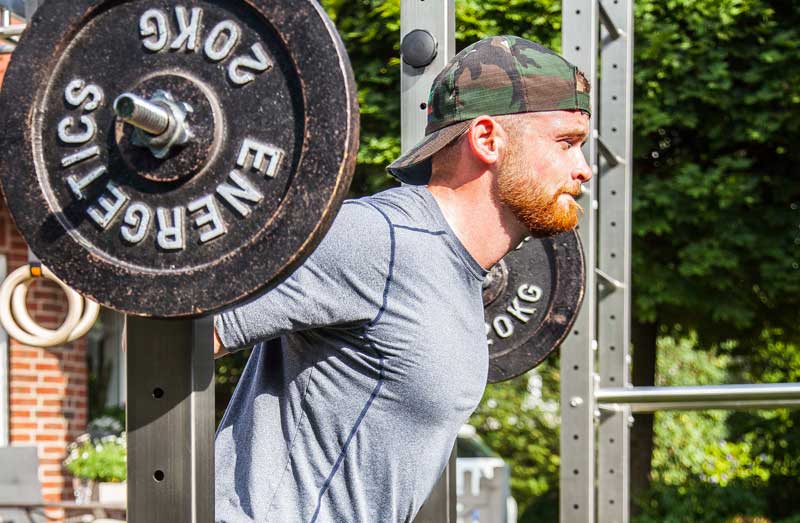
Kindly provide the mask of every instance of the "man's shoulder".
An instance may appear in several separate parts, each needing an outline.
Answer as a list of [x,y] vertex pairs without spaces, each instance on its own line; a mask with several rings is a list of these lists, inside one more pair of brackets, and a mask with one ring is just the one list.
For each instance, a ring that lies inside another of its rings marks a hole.
[[384,221],[395,225],[418,225],[428,220],[431,215],[431,197],[425,194],[428,188],[421,186],[414,186],[406,185],[385,190],[375,194],[357,199],[349,200],[345,204],[354,204],[369,208],[383,216]]

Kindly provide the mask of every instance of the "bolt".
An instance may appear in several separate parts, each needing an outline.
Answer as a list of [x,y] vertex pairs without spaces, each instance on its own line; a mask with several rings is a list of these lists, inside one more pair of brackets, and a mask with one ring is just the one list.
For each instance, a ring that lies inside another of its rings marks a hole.
[[156,104],[130,93],[124,93],[117,97],[113,105],[114,110],[119,117],[123,120],[153,136],[158,136],[166,132],[169,126],[170,116],[168,110]]
[[577,407],[583,404],[583,399],[580,397],[575,397],[571,398],[569,403],[571,407]]

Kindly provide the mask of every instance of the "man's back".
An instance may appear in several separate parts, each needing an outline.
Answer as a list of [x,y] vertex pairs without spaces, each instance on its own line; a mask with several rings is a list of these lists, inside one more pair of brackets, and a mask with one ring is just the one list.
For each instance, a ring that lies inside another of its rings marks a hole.
[[301,522],[318,521],[388,522],[411,521],[444,468],[458,430],[480,401],[486,379],[488,356],[485,342],[481,285],[485,272],[455,237],[426,187],[403,187],[345,204],[326,238],[301,268],[278,288],[218,318],[217,329],[225,347],[245,347],[255,339],[284,338],[255,347],[216,437],[216,517],[218,521]]

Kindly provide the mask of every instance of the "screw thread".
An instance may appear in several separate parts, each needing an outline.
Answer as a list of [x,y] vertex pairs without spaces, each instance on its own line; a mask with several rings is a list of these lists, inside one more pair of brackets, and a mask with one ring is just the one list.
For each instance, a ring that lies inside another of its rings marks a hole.
[[124,93],[116,98],[113,105],[115,113],[124,121],[144,131],[149,134],[156,136],[163,134],[169,126],[169,112],[158,105],[130,93]]

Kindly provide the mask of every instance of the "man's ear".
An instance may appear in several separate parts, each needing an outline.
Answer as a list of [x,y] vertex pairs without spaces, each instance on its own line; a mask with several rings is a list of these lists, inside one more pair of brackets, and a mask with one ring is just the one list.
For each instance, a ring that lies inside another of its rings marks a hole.
[[471,151],[476,159],[488,166],[492,166],[498,162],[500,157],[500,150],[505,147],[507,136],[505,132],[497,121],[492,116],[484,115],[474,119],[467,132],[467,140]]

